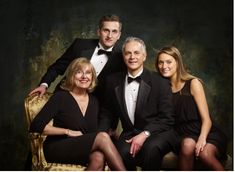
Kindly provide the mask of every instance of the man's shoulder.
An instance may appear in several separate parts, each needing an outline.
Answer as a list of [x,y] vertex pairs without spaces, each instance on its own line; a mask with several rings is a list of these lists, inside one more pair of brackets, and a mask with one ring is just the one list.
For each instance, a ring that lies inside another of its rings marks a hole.
[[82,38],[75,38],[74,41],[76,43],[78,43],[82,44],[80,43],[89,44],[98,44],[99,39],[98,41],[98,39],[94,39]]
[[145,77],[149,77],[152,81],[153,82],[158,84],[161,83],[169,83],[169,79],[163,77],[157,72],[152,70],[146,69],[144,69],[145,75]]
[[100,40],[96,39],[87,39],[79,38],[75,38],[70,47],[70,49],[72,49],[76,51],[81,50],[91,49],[95,48],[98,44],[98,41]]
[[113,74],[108,75],[106,79],[107,79],[107,81],[114,83],[118,82],[123,81],[124,77],[125,79],[126,72],[117,72],[115,73],[111,73]]

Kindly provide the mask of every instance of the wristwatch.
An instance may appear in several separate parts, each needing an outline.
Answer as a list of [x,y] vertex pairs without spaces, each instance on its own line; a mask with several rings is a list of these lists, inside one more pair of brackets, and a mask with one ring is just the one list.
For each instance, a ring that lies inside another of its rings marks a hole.
[[144,133],[148,138],[150,135],[151,135],[149,131],[145,130]]

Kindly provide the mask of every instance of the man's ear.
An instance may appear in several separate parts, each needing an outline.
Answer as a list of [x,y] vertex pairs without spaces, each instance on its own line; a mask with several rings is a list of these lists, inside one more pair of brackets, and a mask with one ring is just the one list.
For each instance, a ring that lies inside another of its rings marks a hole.
[[147,57],[147,53],[146,53],[144,58],[143,61],[146,61]]
[[120,32],[119,34],[118,41],[120,39],[122,32]]

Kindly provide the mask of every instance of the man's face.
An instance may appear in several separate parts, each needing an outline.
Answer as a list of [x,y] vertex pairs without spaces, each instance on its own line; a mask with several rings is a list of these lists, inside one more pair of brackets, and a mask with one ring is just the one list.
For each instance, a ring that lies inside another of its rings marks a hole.
[[121,35],[120,26],[119,22],[113,21],[107,21],[103,22],[103,27],[100,29],[98,29],[97,34],[99,36],[99,40],[102,46],[106,49],[107,49],[115,45],[115,44],[119,39]]
[[140,43],[136,41],[133,41],[126,43],[123,54],[124,60],[128,68],[128,71],[134,76],[140,71],[143,69],[143,65],[145,60],[146,60],[146,54],[143,49]]

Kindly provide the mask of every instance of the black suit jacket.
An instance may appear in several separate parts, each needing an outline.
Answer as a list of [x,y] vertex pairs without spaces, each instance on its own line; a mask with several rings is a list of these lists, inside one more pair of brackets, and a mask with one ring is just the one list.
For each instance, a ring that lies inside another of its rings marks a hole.
[[116,124],[117,120],[120,119],[122,124],[123,130],[122,136],[128,137],[138,134],[144,130],[150,131],[150,133],[155,134],[170,130],[174,123],[174,116],[172,104],[172,94],[171,90],[170,83],[167,79],[162,78],[158,73],[154,72],[144,69],[144,70],[141,76],[142,80],[140,84],[136,107],[134,126],[131,122],[128,115],[125,100],[125,96],[124,89],[126,73],[125,72],[119,73],[112,75],[107,78],[106,87],[105,101],[101,111],[100,118],[99,129],[106,131],[109,129],[114,127],[113,124]]
[[[65,51],[65,53],[50,66],[45,74],[42,78],[40,82],[41,83],[46,83],[49,85],[55,80],[58,75],[63,75],[65,72],[68,66],[75,58],[84,57],[91,59],[93,53],[95,49],[98,44],[99,39],[82,39],[76,38],[78,39],[75,39],[71,46]],[[125,66],[120,49],[115,46],[111,54],[108,59],[108,61],[98,77],[98,85],[96,89],[95,94],[99,97],[103,94],[105,77],[110,74],[113,73],[125,70]],[[58,89],[59,87],[55,88]]]

